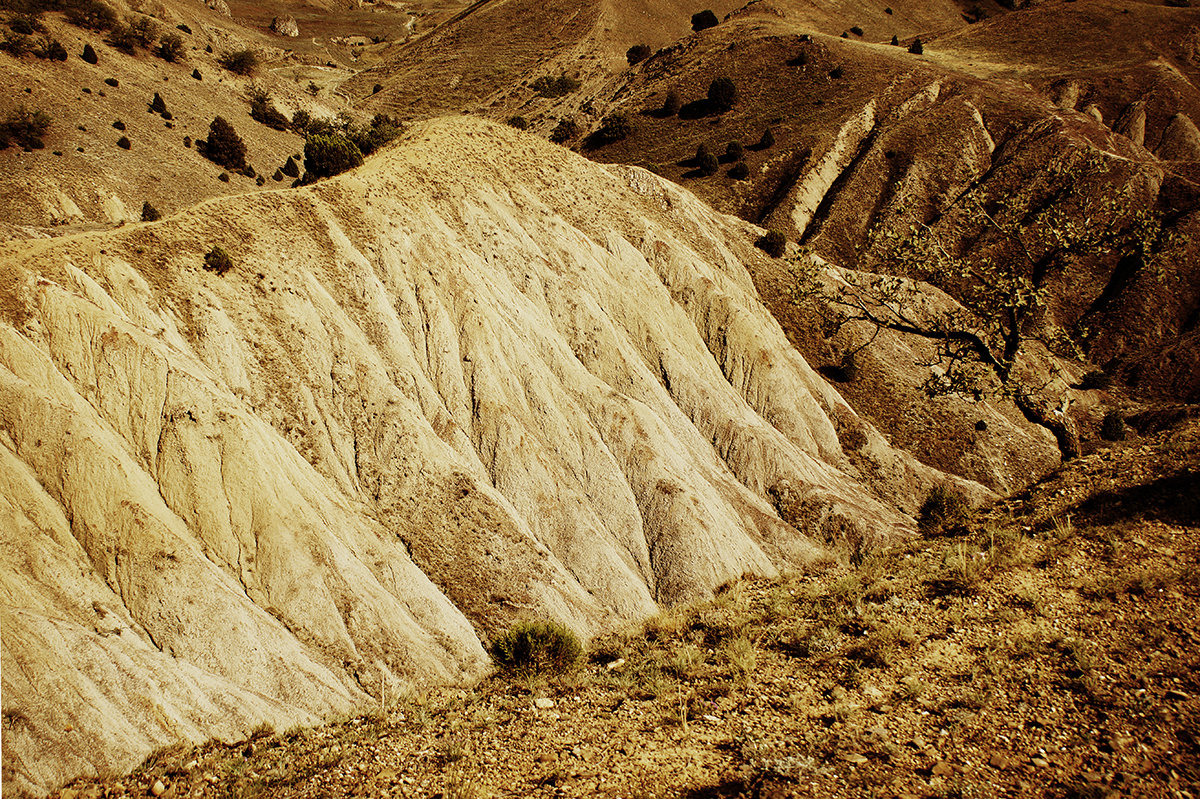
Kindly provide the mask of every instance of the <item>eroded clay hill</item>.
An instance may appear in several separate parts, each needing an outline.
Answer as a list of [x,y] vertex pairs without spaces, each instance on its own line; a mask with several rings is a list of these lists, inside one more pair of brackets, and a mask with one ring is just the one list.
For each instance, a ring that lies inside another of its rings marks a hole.
[[[159,222],[47,241],[16,243],[0,267],[0,492],[5,786],[38,792],[77,774],[124,770],[169,741],[237,736],[266,721],[279,729],[355,708],[414,682],[457,681],[485,671],[484,640],[519,616],[554,617],[588,636],[654,612],[660,604],[701,597],[734,577],[762,574],[907,533],[916,504],[941,475],[891,447],[790,347],[778,323],[759,302],[745,265],[764,257],[750,245],[759,231],[641,169],[598,166],[555,146],[489,123],[457,119],[424,123],[363,168],[312,187],[217,199]],[[206,270],[204,256],[216,245],[229,252],[232,270]]]

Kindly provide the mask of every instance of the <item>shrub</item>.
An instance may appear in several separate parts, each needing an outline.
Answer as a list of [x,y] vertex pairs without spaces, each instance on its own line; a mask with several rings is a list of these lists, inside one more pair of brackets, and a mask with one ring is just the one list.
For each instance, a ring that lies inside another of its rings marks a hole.
[[320,178],[330,177],[361,165],[363,161],[362,152],[354,142],[339,133],[330,135],[311,135],[306,139],[304,151],[305,159],[304,163],[306,172],[304,179],[307,183]]
[[196,80],[202,80],[202,76],[198,69],[194,68],[191,74],[191,77]]
[[252,74],[257,70],[259,62],[257,57],[253,50],[246,49],[225,53],[219,60],[220,65],[232,73],[245,76]]
[[1127,433],[1125,421],[1123,416],[1120,411],[1114,409],[1106,412],[1102,422],[1100,433],[1102,438],[1107,441],[1120,441],[1125,440]]
[[740,142],[732,141],[727,144],[725,156],[729,162],[734,162],[742,160],[744,157],[744,147]]
[[157,56],[171,63],[181,61],[186,51],[182,37],[176,33],[168,33],[161,38],[157,52]]
[[127,136],[122,136],[117,142],[117,146],[123,149],[127,150],[131,149],[131,143]]
[[250,114],[251,118],[271,128],[282,131],[289,128],[290,122],[281,112],[276,109],[265,92],[257,91],[252,96],[250,107]]
[[118,119],[112,123],[112,127],[117,130],[122,131],[126,130],[126,125],[123,121]]
[[574,139],[579,135],[579,126],[573,120],[564,118],[559,121],[549,136],[550,142],[561,144]]
[[899,46],[900,42],[897,35],[893,35],[890,44],[894,46]]
[[542,76],[533,81],[531,88],[541,96],[551,98],[564,96],[577,90],[581,82],[564,74],[557,77]]
[[310,113],[302,109],[296,111],[293,115],[290,126],[294,131],[301,133],[306,133],[311,122],[311,118]]
[[14,33],[25,35],[32,35],[34,31],[33,19],[25,16],[19,16],[9,21],[8,26]]
[[151,112],[159,114],[165,114],[169,112],[160,94],[156,92],[149,106]]
[[712,81],[708,89],[707,96],[709,102],[717,113],[722,113],[732,108],[737,99],[737,91],[734,83],[729,77],[721,77]]
[[747,165],[744,161],[740,161],[732,167],[727,173],[730,178],[737,180],[744,180],[748,178],[749,174],[749,169]]
[[372,90],[372,94],[378,94],[383,88],[382,84],[373,84]]
[[208,137],[204,147],[204,155],[215,163],[219,165],[234,169],[244,168],[246,151],[244,143],[231,124],[218,115],[210,124]]
[[98,63],[98,57],[92,45],[90,44],[85,44],[82,52],[81,57],[85,62],[94,65]]
[[843,77],[844,73],[844,68],[839,65],[830,70],[828,74],[833,79],[839,79]]
[[143,207],[141,213],[141,221],[146,222],[152,222],[161,219],[161,213],[148,201],[144,201]]
[[33,49],[33,43],[29,36],[17,33],[10,32],[5,34],[3,42],[0,42],[0,49],[8,52],[15,58],[20,58]]
[[632,66],[643,61],[652,54],[651,48],[645,44],[637,44],[628,49],[626,55],[628,64]]
[[1080,381],[1079,387],[1084,390],[1106,390],[1110,388],[1112,384],[1112,377],[1102,370],[1098,369],[1094,369],[1089,371],[1083,375]]
[[80,0],[71,4],[66,11],[67,21],[76,26],[92,30],[103,31],[109,30],[117,26],[119,19],[115,10],[100,0]]
[[914,54],[923,54],[923,45],[920,38],[916,38],[908,48],[908,52]]
[[114,88],[119,88],[119,81],[115,78],[109,77],[104,80],[104,83],[108,86]]
[[597,132],[601,140],[605,142],[613,142],[625,139],[632,134],[632,127],[625,114],[611,114],[603,118],[601,126]]
[[864,35],[864,31],[861,27],[857,26],[850,27],[850,32],[859,37],[861,37]]
[[665,116],[673,116],[677,114],[682,106],[682,102],[678,93],[674,91],[670,91],[665,97],[661,112]]
[[507,121],[508,125],[518,130],[528,130],[529,126],[530,126],[528,120],[522,116],[510,116]]
[[31,149],[40,149],[44,146],[43,137],[52,123],[51,117],[45,112],[40,110],[30,110],[22,105],[13,110],[0,127],[0,143],[6,148],[11,141],[24,148]]
[[107,40],[110,45],[129,54],[134,54],[138,48],[147,49],[153,45],[158,37],[157,28],[149,17],[142,17],[131,17],[124,23],[113,27]]
[[294,178],[299,178],[299,170],[295,160],[290,155],[281,169],[282,174]]
[[945,484],[939,484],[932,489],[920,508],[917,519],[918,531],[925,535],[936,534],[964,521],[969,511],[969,507],[963,495]]
[[756,145],[758,149],[767,149],[775,145],[775,138],[771,129],[766,127],[759,141]]
[[66,61],[68,57],[68,53],[66,49],[59,40],[43,38],[34,53],[40,58],[51,60]]
[[494,664],[501,673],[517,676],[530,676],[538,674],[560,674],[568,672],[578,664],[582,655],[582,648],[578,639],[570,629],[556,622],[519,622],[491,643],[490,652]]
[[216,271],[218,275],[223,275],[234,267],[232,259],[224,249],[218,246],[213,246],[209,252],[204,257],[204,269],[211,271]]
[[719,21],[714,12],[708,9],[692,14],[691,21],[692,30],[696,32],[717,26]]
[[787,240],[785,235],[781,231],[775,230],[769,230],[755,242],[755,246],[762,250],[772,257],[777,258],[781,257],[784,253],[786,249]]
[[369,125],[357,127],[348,130],[348,137],[359,150],[364,157],[370,155],[389,142],[399,136],[402,131],[402,127],[388,115],[380,113],[374,116]]
[[706,151],[703,155],[697,158],[697,166],[702,175],[707,176],[712,176],[719,170],[719,162],[716,156],[711,153]]

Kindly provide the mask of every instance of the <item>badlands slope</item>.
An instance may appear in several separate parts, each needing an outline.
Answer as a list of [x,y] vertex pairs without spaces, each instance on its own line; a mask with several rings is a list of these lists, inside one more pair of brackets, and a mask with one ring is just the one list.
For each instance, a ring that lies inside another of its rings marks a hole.
[[[941,475],[889,446],[798,355],[755,294],[745,265],[764,257],[750,245],[758,229],[712,210],[684,191],[638,168],[600,166],[538,139],[476,119],[424,122],[361,169],[311,187],[215,199],[158,222],[45,241],[11,243],[0,265],[0,477],[4,787],[40,793],[75,775],[129,769],[157,747],[182,739],[236,738],[265,720],[280,729],[351,710],[410,684],[469,680],[487,670],[484,641],[519,617],[554,617],[587,637],[750,573],[764,575],[908,532],[917,501]],[[237,266],[223,275],[203,269],[203,255],[215,244],[227,249]]]

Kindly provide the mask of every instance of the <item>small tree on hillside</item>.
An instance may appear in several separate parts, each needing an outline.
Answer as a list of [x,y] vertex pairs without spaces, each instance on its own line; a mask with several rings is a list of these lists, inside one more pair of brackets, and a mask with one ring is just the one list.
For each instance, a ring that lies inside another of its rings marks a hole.
[[204,155],[211,160],[220,165],[230,169],[239,170],[245,167],[246,148],[241,138],[236,132],[232,125],[222,117],[218,116],[210,124],[209,133],[204,149]]
[[911,44],[908,49],[908,52],[914,54],[923,54],[923,45],[920,38],[916,38]]
[[308,183],[317,179],[330,177],[359,166],[363,163],[363,155],[359,148],[347,137],[337,133],[326,135],[311,135],[306,139],[304,151],[305,157],[305,171],[304,182]]
[[682,106],[682,102],[680,96],[677,92],[672,90],[668,92],[664,100],[661,110],[661,116],[668,117],[678,114]]
[[258,68],[258,58],[254,51],[249,49],[226,53],[220,59],[221,66],[233,73],[244,76],[253,74]]
[[629,48],[626,54],[628,65],[633,66],[649,57],[652,53],[651,48],[645,44],[638,44]]
[[186,50],[182,37],[177,33],[172,32],[163,36],[159,43],[157,54],[160,58],[173,63],[183,60]]
[[706,9],[692,15],[691,20],[692,30],[696,32],[717,26],[720,22],[714,12]]
[[713,110],[718,113],[723,113],[731,109],[737,100],[737,90],[733,80],[725,76],[712,80],[708,89],[707,96],[708,101]]

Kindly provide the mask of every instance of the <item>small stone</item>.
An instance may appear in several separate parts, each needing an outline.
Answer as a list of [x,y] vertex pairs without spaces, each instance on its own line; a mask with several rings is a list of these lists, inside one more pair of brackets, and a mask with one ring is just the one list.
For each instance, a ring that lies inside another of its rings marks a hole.
[[953,769],[950,764],[944,761],[939,761],[933,765],[931,772],[934,776],[947,777],[951,776],[953,773]]
[[1007,769],[1010,764],[1007,757],[1000,753],[996,753],[991,756],[988,762],[990,766],[996,769],[1001,770]]
[[621,668],[625,664],[626,660],[625,658],[619,658],[607,664],[606,668],[610,671],[615,670]]
[[847,753],[842,755],[843,760],[854,765],[863,765],[868,762],[868,758],[861,754],[857,753]]
[[703,714],[702,719],[711,723],[717,723],[721,720],[719,718],[713,715],[709,714]]
[[166,791],[166,787],[161,780],[156,780],[150,788],[150,793],[156,797],[162,796]]
[[553,708],[555,705],[554,700],[544,697],[535,698],[535,705],[538,709],[545,710]]
[[1166,692],[1165,696],[1167,700],[1178,701],[1183,701],[1188,699],[1189,695],[1181,690],[1171,689]]
[[1045,758],[1038,757],[1031,758],[1031,763],[1035,766],[1041,768],[1049,768],[1050,764]]
[[543,753],[538,755],[535,759],[536,762],[545,764],[554,762],[554,758],[551,754]]

